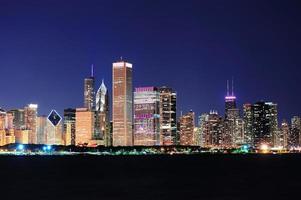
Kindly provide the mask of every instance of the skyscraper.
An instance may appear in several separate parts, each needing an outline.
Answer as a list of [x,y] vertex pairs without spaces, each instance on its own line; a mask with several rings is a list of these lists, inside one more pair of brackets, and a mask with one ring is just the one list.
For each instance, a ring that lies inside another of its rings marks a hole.
[[201,134],[203,138],[203,143],[204,147],[221,147],[223,144],[223,137],[224,131],[223,120],[221,116],[220,117],[216,111],[210,111],[210,114],[202,114],[203,117],[201,125]]
[[104,145],[107,146],[111,146],[111,135],[109,131],[109,124],[110,120],[109,109],[109,93],[106,86],[105,85],[103,79],[102,82],[96,94],[96,103],[95,122],[95,130],[94,139],[99,139],[103,140]]
[[159,92],[156,87],[142,87],[138,88],[135,88],[134,97],[134,145],[143,146],[151,146],[160,145],[160,126],[159,107],[160,101]]
[[232,91],[230,96],[229,87],[229,83],[227,80],[227,94],[225,98],[225,119],[231,118],[229,119],[231,119],[240,117],[239,116],[239,109],[237,109],[236,104],[236,95],[235,97],[234,92],[233,79],[232,82]]
[[195,145],[194,131],[195,125],[195,113],[191,111],[186,114],[180,117],[180,145],[186,146],[190,146]]
[[289,137],[289,147],[291,148],[295,148],[300,146],[301,134],[301,118],[297,116],[294,116],[291,120],[291,131]]
[[25,129],[24,109],[16,109],[8,111],[13,114],[14,118],[13,122],[14,124],[14,128],[17,130]]
[[260,145],[265,144],[271,147],[273,147],[275,142],[275,137],[277,133],[278,127],[278,119],[277,104],[275,104],[271,102],[265,102],[261,101],[256,103],[252,106],[252,131],[254,135],[254,146],[256,147],[260,147]]
[[94,112],[89,110],[86,108],[77,108],[76,111],[76,120],[75,137],[75,141],[76,145],[81,146],[87,146],[91,145],[91,142],[93,138],[94,133],[94,129],[95,119]]
[[37,144],[37,115],[38,105],[36,104],[30,104],[24,108],[25,129],[30,130],[29,135],[29,144]]
[[206,125],[205,127],[207,120],[208,122],[209,116],[209,114],[205,113],[204,113],[200,115],[198,119],[199,136],[198,140],[200,141],[198,142],[201,147],[204,147],[205,146],[206,134],[205,136]]
[[92,64],[91,69],[91,76],[87,78],[85,78],[84,83],[84,107],[91,111],[95,109],[95,95],[94,86],[95,82],[94,75],[94,67]]
[[177,96],[176,92],[171,89],[172,88],[165,87],[161,87],[160,89],[159,87],[160,97],[160,145],[164,146],[167,145],[176,145],[177,143],[177,127],[176,110],[176,106]]
[[252,104],[248,103],[247,103],[243,105],[243,112],[244,130],[244,140],[246,144],[253,145],[254,136],[252,130],[252,122],[253,124],[252,117]]
[[64,110],[64,127],[63,136],[64,144],[67,145],[75,145],[75,134],[76,114],[76,109],[69,108]]
[[285,120],[283,120],[281,124],[280,130],[279,141],[279,146],[284,147],[282,148],[287,148],[288,144],[288,138],[290,135],[290,128],[288,122]]
[[132,76],[132,64],[128,63],[124,61],[121,61],[113,63],[113,113],[113,117],[112,115],[113,123],[113,146],[133,146],[133,127],[132,129],[133,123],[133,99]]

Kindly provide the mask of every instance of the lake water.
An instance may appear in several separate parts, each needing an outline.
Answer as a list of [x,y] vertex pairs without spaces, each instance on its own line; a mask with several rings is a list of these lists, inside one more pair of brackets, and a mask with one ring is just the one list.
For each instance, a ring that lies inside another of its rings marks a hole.
[[0,156],[0,184],[1,200],[7,197],[20,200],[27,199],[75,199],[97,199],[101,200],[112,199],[150,199],[163,199],[218,199],[240,199],[301,199],[301,154],[277,155],[205,155],[149,156],[89,156],[85,155],[75,156]]

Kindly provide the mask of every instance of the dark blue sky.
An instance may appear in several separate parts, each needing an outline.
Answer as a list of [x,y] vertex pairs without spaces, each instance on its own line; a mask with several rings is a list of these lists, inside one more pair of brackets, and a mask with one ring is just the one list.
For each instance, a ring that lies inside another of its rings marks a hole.
[[226,89],[226,80],[233,76],[235,81],[235,91],[239,104],[261,100],[273,101],[279,104],[280,118],[301,114],[300,75],[301,30],[300,3],[296,1],[216,0],[186,0],[178,1],[138,0],[129,1],[115,0],[106,1],[72,0],[42,0],[0,0],[0,83],[1,87],[0,106],[8,109],[23,106],[28,103],[38,103],[40,107],[39,114],[48,114],[53,108],[62,113],[63,108],[83,106],[83,78],[89,75],[90,65],[94,63],[98,86],[103,78],[111,91],[111,63],[122,56],[132,63],[134,68],[134,86],[157,86],[166,85],[175,88],[178,93],[178,110],[187,111],[192,108],[198,114],[214,109],[223,114]]

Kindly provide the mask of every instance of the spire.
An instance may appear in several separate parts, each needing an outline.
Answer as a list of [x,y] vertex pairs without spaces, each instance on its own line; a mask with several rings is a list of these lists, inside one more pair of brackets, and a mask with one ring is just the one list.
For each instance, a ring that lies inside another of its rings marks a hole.
[[227,96],[229,96],[229,80],[227,80]]
[[92,64],[91,67],[91,77],[94,77],[94,64]]

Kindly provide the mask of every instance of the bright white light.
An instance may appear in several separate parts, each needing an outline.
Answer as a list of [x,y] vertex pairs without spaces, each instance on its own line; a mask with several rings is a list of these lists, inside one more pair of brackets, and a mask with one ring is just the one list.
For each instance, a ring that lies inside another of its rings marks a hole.
[[264,151],[268,151],[269,150],[269,146],[267,144],[263,144],[260,146],[260,150]]
[[19,145],[18,145],[17,149],[20,150],[24,150],[24,146],[25,145],[21,144]]

